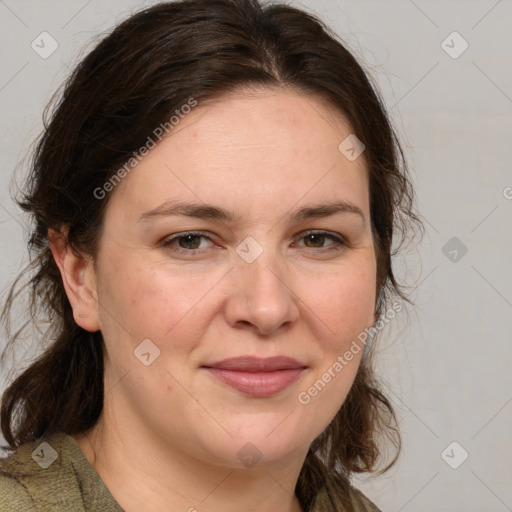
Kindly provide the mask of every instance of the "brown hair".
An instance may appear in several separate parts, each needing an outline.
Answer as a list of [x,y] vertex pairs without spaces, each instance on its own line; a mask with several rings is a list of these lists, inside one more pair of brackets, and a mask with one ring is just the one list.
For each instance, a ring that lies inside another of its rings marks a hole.
[[[43,334],[45,349],[41,356],[15,379],[3,394],[1,409],[1,428],[10,450],[56,431],[72,435],[88,431],[97,421],[103,408],[103,341],[101,332],[86,332],[75,323],[58,268],[49,249],[48,230],[69,226],[68,242],[77,253],[95,256],[108,197],[96,201],[94,193],[145,143],[149,135],[192,97],[200,103],[246,86],[285,87],[324,98],[349,121],[354,134],[363,142],[369,171],[371,220],[377,258],[377,315],[381,315],[392,296],[408,300],[395,279],[391,265],[392,245],[403,239],[412,222],[420,222],[412,210],[413,196],[403,153],[380,98],[359,63],[321,21],[306,12],[281,4],[263,6],[256,0],[184,0],[156,5],[135,14],[119,25],[84,58],[69,77],[51,115],[45,110],[45,129],[35,149],[26,190],[18,203],[35,221],[29,242],[31,257],[27,282],[21,287],[21,273],[10,289],[2,315],[9,335],[8,347],[20,338],[24,329],[44,318],[49,326]],[[341,410],[310,448],[297,483],[296,492],[306,510],[329,474],[337,479],[342,503],[351,473],[375,471],[381,458],[380,435],[389,438],[396,447],[396,455],[384,471],[393,464],[400,450],[400,438],[394,410],[374,378],[369,345],[354,382]],[[30,319],[12,334],[9,321],[15,299],[26,286],[31,290]]]

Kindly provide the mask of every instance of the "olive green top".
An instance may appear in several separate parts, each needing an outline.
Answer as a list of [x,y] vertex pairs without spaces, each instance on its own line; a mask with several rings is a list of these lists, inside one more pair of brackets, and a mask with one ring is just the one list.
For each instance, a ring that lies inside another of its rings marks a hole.
[[[94,468],[88,461],[76,441],[68,434],[58,433],[34,442],[25,444],[9,457],[0,459],[0,512],[124,512],[116,501]],[[319,492],[311,512],[334,512],[329,496],[329,488],[331,484],[326,482],[326,486]],[[378,508],[357,490],[353,489],[351,496],[355,512],[380,512]],[[345,510],[342,506],[336,506],[336,512],[341,512]]]

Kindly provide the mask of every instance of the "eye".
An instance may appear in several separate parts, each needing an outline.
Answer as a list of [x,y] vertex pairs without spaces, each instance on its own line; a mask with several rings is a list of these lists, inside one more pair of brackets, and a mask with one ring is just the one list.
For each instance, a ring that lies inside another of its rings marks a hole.
[[[164,239],[160,244],[160,246],[178,253],[194,254],[195,252],[208,247],[201,243],[202,239],[212,242],[210,237],[200,232],[186,232]],[[311,249],[315,249],[331,250],[340,250],[340,248],[348,246],[348,244],[344,238],[329,232],[321,231],[310,231],[302,234],[299,240],[305,240],[304,247]],[[331,241],[331,243],[325,245],[325,241]]]
[[[340,236],[333,234],[329,232],[321,231],[309,231],[301,236],[300,240],[304,240],[306,247],[314,249],[318,249],[339,250],[340,248],[348,245],[346,241]],[[326,246],[324,244],[325,240],[330,240],[334,243],[331,243]]]
[[164,239],[160,244],[162,247],[171,248],[179,252],[185,252],[192,253],[197,250],[205,248],[200,246],[201,244],[201,239],[211,240],[209,237],[199,232],[189,232],[185,233],[179,234],[170,238]]

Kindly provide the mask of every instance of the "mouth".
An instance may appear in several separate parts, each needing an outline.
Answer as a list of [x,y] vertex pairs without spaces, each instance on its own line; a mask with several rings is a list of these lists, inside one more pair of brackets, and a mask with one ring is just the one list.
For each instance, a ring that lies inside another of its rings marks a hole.
[[254,397],[267,397],[275,395],[287,388],[299,378],[307,367],[294,359],[283,356],[262,359],[250,356],[244,356],[224,360],[203,366],[210,374],[229,386],[246,395]]

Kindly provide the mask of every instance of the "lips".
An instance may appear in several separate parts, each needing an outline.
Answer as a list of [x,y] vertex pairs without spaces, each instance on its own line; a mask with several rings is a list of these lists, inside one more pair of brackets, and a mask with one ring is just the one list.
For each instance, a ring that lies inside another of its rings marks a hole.
[[262,359],[250,356],[239,357],[227,359],[203,366],[210,374],[224,383],[242,393],[254,397],[267,397],[277,394],[285,389],[298,379],[307,367],[292,358],[280,356]]
[[250,356],[242,356],[244,357],[231,358],[204,366],[211,368],[215,368],[225,370],[249,372],[271,372],[281,370],[286,370],[293,369],[302,368],[306,367],[294,359],[283,356],[278,356],[264,359]]

